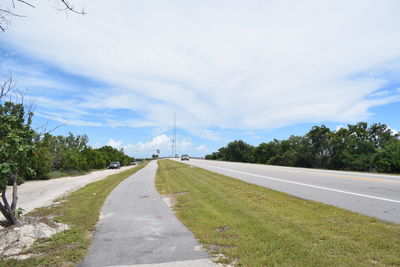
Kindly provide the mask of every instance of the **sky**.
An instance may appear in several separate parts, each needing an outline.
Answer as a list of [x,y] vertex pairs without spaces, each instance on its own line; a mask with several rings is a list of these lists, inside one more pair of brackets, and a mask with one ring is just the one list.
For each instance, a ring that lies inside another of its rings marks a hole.
[[[86,11],[85,16],[60,11],[57,0],[44,1],[32,0],[35,9],[17,2],[14,11],[25,17],[10,17],[11,22],[5,33],[0,33],[0,74],[3,81],[11,73],[19,88],[27,91],[26,99],[35,103],[34,127],[46,125],[49,130],[58,127],[51,134],[87,134],[92,147],[110,145],[137,157],[151,156],[159,148],[163,157],[171,155],[174,113],[176,113],[177,153],[202,157],[234,140],[241,139],[253,145],[308,132],[312,126],[324,124],[333,130],[356,122],[385,123],[395,131],[400,129],[400,18],[400,0],[275,1],[261,0],[238,1],[234,0],[207,1],[177,0],[162,1],[148,0],[70,0],[76,9]],[[8,6],[4,0],[1,8],[13,8],[11,0]]]

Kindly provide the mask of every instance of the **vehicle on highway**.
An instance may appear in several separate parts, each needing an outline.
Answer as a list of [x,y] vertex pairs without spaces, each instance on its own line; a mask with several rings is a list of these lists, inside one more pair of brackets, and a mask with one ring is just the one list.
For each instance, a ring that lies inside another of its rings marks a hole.
[[133,161],[132,163],[131,161],[131,165],[138,165],[138,162],[137,161]]
[[188,160],[189,160],[189,155],[185,154],[184,153],[181,157],[181,161]]
[[116,161],[117,162],[111,162],[109,166],[107,167],[110,169],[120,169],[121,167],[121,166],[120,162]]

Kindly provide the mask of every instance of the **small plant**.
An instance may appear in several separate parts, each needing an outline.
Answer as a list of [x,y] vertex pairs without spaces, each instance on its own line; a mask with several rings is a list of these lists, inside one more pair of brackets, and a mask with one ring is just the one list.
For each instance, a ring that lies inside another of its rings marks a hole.
[[15,217],[18,219],[22,216],[25,211],[26,210],[20,207],[19,208],[13,211]]

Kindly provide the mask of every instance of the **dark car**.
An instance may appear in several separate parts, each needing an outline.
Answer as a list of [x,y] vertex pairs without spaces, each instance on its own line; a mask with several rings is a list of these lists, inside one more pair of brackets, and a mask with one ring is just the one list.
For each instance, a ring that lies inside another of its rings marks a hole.
[[184,153],[181,157],[181,161],[188,160],[189,160],[189,155],[185,154]]
[[120,169],[121,165],[120,162],[116,161],[118,162],[111,162],[109,166],[107,167],[110,169]]

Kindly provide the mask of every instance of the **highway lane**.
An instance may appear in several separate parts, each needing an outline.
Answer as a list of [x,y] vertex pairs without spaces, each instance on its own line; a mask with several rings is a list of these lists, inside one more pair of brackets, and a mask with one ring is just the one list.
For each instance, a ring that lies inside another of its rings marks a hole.
[[185,163],[238,179],[261,186],[290,194],[305,199],[332,205],[386,221],[400,224],[400,176],[392,175],[383,175],[353,172],[347,172],[286,167],[266,165],[192,159],[183,162]]

